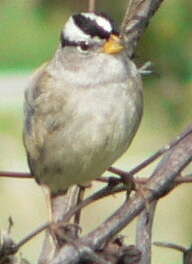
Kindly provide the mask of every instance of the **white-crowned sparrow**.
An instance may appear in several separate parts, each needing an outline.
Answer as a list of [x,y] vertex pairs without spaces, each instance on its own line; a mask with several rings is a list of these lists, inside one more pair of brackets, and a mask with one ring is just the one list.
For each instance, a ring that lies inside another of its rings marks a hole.
[[32,78],[31,84],[27,89],[25,95],[25,109],[24,142],[31,171],[38,183],[47,185],[50,189],[52,194],[56,194],[74,184],[81,184],[101,176],[104,171],[126,151],[136,132],[142,116],[143,101],[141,77],[136,66],[128,57],[120,37],[111,19],[101,13],[80,13],[69,18],[62,31],[60,44],[52,60],[37,71]]

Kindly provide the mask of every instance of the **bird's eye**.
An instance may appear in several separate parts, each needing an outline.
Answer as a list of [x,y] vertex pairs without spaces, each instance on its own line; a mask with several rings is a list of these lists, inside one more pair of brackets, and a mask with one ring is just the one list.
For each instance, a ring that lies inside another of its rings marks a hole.
[[88,53],[87,52],[89,48],[89,44],[86,42],[81,42],[80,44],[79,42],[78,49],[79,50],[84,53]]
[[81,49],[85,51],[86,49],[87,51],[89,47],[87,43],[83,42],[81,45]]

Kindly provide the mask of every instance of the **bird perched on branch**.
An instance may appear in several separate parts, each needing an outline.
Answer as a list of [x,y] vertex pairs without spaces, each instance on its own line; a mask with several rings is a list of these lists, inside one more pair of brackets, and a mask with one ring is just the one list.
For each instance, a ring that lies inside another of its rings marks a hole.
[[101,13],[87,13],[74,14],[67,21],[61,33],[60,44],[53,58],[39,69],[33,76],[30,84],[25,93],[25,105],[24,142],[31,171],[38,183],[48,186],[52,195],[63,193],[71,186],[75,184],[83,184],[100,176],[127,150],[137,130],[141,119],[143,107],[142,82],[139,71],[136,66],[127,55],[127,50],[111,18]]

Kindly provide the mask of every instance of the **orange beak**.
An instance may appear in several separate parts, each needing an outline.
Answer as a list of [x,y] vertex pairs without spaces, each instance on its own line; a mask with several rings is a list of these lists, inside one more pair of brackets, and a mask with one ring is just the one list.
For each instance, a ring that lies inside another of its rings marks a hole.
[[117,54],[121,52],[124,48],[124,47],[120,41],[120,38],[117,36],[112,34],[108,40],[104,45],[103,48],[103,52],[107,53],[108,54]]

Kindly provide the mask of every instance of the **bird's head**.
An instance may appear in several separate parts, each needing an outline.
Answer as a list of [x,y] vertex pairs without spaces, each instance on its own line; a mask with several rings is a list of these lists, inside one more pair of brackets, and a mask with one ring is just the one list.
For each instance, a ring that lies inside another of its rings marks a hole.
[[124,48],[122,44],[117,30],[114,22],[111,18],[106,15],[102,13],[94,13],[85,12],[73,15],[69,18],[64,27],[61,33],[61,49],[70,48],[75,49],[82,54],[86,54],[102,52],[109,54],[116,54],[121,52]]

